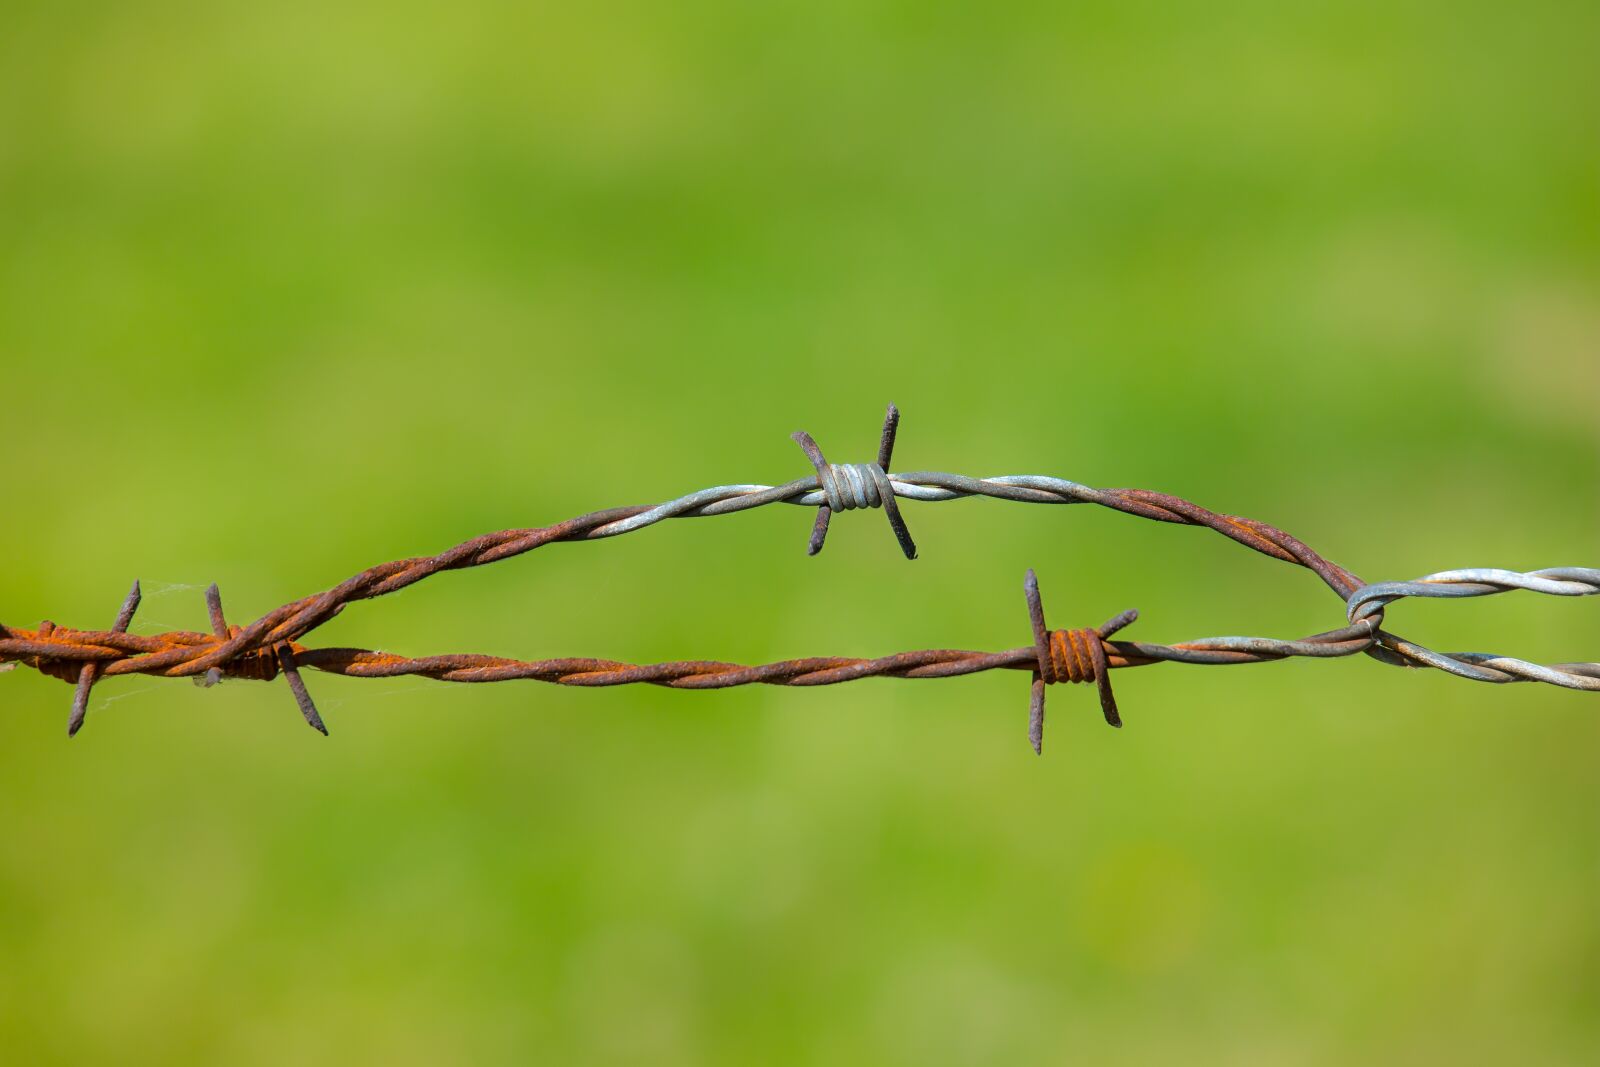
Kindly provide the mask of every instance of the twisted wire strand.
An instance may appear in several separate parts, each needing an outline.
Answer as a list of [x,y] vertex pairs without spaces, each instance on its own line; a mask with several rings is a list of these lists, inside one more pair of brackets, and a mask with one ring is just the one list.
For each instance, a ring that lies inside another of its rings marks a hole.
[[[1485,653],[1438,653],[1382,629],[1385,607],[1406,596],[1482,596],[1521,588],[1560,596],[1600,593],[1600,569],[1558,568],[1523,573],[1490,569],[1446,571],[1411,582],[1368,584],[1282,530],[1257,520],[1215,512],[1169,494],[1131,488],[1099,489],[1047,475],[1007,475],[979,478],[944,472],[886,473],[900,413],[890,405],[876,464],[829,464],[808,434],[796,433],[815,474],[779,485],[729,484],[699,490],[659,504],[605,509],[549,526],[506,530],[476,537],[434,556],[403,559],[365,569],[331,589],[290,602],[241,627],[227,625],[215,586],[207,594],[213,632],[139,635],[126,632],[139,596],[137,584],[112,631],[74,631],[46,622],[33,631],[0,626],[0,671],[20,662],[79,685],[70,731],[81,725],[89,689],[99,677],[136,673],[172,677],[287,679],[308,723],[327,733],[298,674],[299,666],[354,677],[420,676],[469,683],[522,679],[585,687],[646,683],[694,690],[752,684],[827,685],[869,677],[949,677],[996,669],[1029,669],[1036,675],[1036,690],[1054,681],[1096,681],[1108,722],[1121,725],[1105,676],[1108,670],[1167,661],[1215,665],[1271,661],[1291,657],[1332,658],[1364,653],[1388,664],[1437,668],[1458,676],[1486,682],[1539,681],[1574,689],[1600,690],[1600,663],[1541,664]],[[1033,645],[996,652],[930,649],[873,658],[816,657],[753,665],[706,661],[635,664],[596,659],[517,660],[485,655],[410,657],[358,648],[306,649],[299,640],[355,602],[386,596],[443,571],[487,565],[560,541],[600,540],[644,529],[667,519],[724,515],[780,502],[819,509],[810,551],[819,550],[831,512],[882,506],[908,559],[916,552],[894,502],[897,497],[931,503],[976,497],[1045,504],[1094,504],[1151,520],[1209,528],[1254,551],[1310,569],[1347,605],[1347,626],[1295,640],[1239,636],[1209,637],[1172,645],[1109,638],[1133,618],[1129,612],[1099,628],[1046,632],[1038,614]],[[1038,705],[1030,736],[1042,729],[1042,694]]]
[[1347,614],[1352,622],[1375,614],[1390,603],[1408,597],[1457,598],[1493,595],[1520,589],[1561,596],[1584,596],[1600,594],[1600,568],[1563,567],[1521,572],[1490,568],[1459,569],[1434,573],[1408,582],[1375,583],[1359,590],[1347,600]]
[[[914,650],[876,658],[812,657],[752,665],[702,660],[639,664],[592,658],[563,658],[531,661],[477,654],[408,657],[382,651],[356,648],[309,649],[292,642],[290,648],[298,665],[352,677],[426,676],[441,681],[471,683],[523,679],[566,685],[607,686],[650,682],[680,688],[722,688],[747,684],[824,685],[870,677],[948,677],[1004,668],[1036,670],[1040,659],[1035,644],[998,652],[942,649]],[[189,676],[183,664],[163,665],[159,653],[220,647],[218,637],[183,631],[151,635],[55,628],[48,631],[1,629],[0,656],[37,665],[101,663],[106,674],[141,673],[166,677]],[[1204,637],[1170,645],[1143,641],[1109,640],[1108,666],[1114,669],[1165,662],[1216,665],[1268,662],[1289,658],[1338,658],[1368,651],[1381,631],[1368,619],[1344,627],[1298,639],[1239,636]],[[1600,680],[1600,663],[1557,664],[1558,668]],[[222,672],[231,677],[262,678],[261,674],[233,667],[251,662],[243,657]],[[1502,659],[1479,653],[1452,653],[1469,662]],[[1581,682],[1568,688],[1593,688]]]
[[[1521,572],[1491,568],[1472,568],[1438,572],[1407,582],[1376,583],[1356,591],[1347,601],[1347,617],[1353,623],[1381,619],[1386,606],[1406,597],[1456,598],[1494,595],[1519,589],[1559,596],[1584,596],[1600,594],[1600,568],[1563,567]],[[1379,629],[1373,654],[1385,661],[1384,651],[1399,657],[1402,664],[1432,667],[1472,680],[1494,683],[1537,681],[1572,689],[1600,691],[1600,663],[1537,664],[1518,658],[1478,652],[1438,653]]]

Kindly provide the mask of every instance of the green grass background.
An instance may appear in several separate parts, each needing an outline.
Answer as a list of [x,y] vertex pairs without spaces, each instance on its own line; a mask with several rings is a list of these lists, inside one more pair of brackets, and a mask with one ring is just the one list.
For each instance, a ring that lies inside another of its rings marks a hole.
[[[1095,485],[1152,487],[1280,525],[1372,581],[1459,567],[1600,563],[1599,18],[1592,3],[1106,4],[319,4],[289,3],[5,4],[0,19],[0,621],[105,627],[135,575],[147,584],[136,630],[205,629],[202,587],[217,580],[237,622],[384,560],[437,551],[469,536],[728,482],[780,482],[809,472],[788,433],[806,427],[837,462],[870,458],[886,400],[905,410],[896,468],[1059,475]],[[0,677],[0,1058],[9,1063],[1589,1063],[1600,1050],[1600,703],[1550,687],[1488,687],[1358,659],[1231,668],[1156,667],[1117,675],[1127,729],[1107,731],[1090,690],[1056,687],[1045,759],[1027,750],[1025,675],[709,693],[309,679],[333,736],[305,729],[283,684],[108,680],[79,739],[63,736],[71,689],[27,670]],[[433,652],[743,660],[1026,643],[1022,571],[1037,567],[1053,623],[1080,626],[1138,606],[1137,638],[1302,634],[1338,625],[1341,605],[1311,576],[1208,534],[1090,508],[905,504],[923,558],[905,563],[878,514],[842,515],[821,558],[802,553],[811,513],[782,507],[541,552],[349,609],[313,642]],[[1421,642],[1557,661],[1600,657],[1596,603],[1521,596],[1396,607],[1393,626]]]

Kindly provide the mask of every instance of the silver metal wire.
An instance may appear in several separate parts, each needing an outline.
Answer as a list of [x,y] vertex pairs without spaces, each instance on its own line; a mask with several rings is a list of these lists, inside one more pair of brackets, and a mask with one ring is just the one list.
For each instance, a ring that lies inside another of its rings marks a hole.
[[822,487],[830,507],[835,513],[861,508],[881,508],[886,495],[893,492],[883,471],[874,464],[828,464],[823,468]]
[[[1368,622],[1381,623],[1386,606],[1406,597],[1453,598],[1488,596],[1520,589],[1556,596],[1584,596],[1600,594],[1600,568],[1563,567],[1521,572],[1492,568],[1469,568],[1438,572],[1407,582],[1374,583],[1357,590],[1347,600],[1347,616],[1353,625]],[[1536,681],[1572,689],[1600,691],[1600,663],[1587,662],[1541,665],[1514,657],[1478,652],[1439,653],[1381,630],[1375,630],[1375,647],[1368,651],[1377,658],[1400,665],[1433,667],[1470,680],[1498,683]]]

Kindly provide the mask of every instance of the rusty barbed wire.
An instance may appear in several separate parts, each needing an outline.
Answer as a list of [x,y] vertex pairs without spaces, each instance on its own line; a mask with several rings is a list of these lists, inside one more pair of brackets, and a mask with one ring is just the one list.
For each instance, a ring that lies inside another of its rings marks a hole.
[[[521,679],[573,686],[608,686],[647,683],[682,689],[711,689],[754,684],[805,686],[836,684],[870,677],[945,678],[998,669],[1028,670],[1033,676],[1028,732],[1034,751],[1042,751],[1045,688],[1057,682],[1095,682],[1104,717],[1114,727],[1123,724],[1108,678],[1112,669],[1170,662],[1214,665],[1273,661],[1292,657],[1335,658],[1363,653],[1390,665],[1439,669],[1467,679],[1496,683],[1536,681],[1572,689],[1600,691],[1600,663],[1539,664],[1486,652],[1438,653],[1382,629],[1386,607],[1402,598],[1484,596],[1520,589],[1566,597],[1600,594],[1600,568],[1558,568],[1527,572],[1473,569],[1438,572],[1410,582],[1368,584],[1278,528],[1252,519],[1214,512],[1169,494],[1137,489],[1097,489],[1046,475],[1014,475],[980,478],[942,472],[889,473],[900,413],[890,404],[874,463],[830,464],[808,433],[794,433],[815,474],[780,485],[734,484],[711,487],[660,504],[606,509],[548,526],[487,533],[432,557],[416,557],[369,567],[329,590],[287,603],[243,627],[228,625],[215,583],[205,593],[211,633],[175,631],[149,636],[128,632],[141,598],[136,581],[110,631],[73,630],[44,621],[36,631],[0,625],[0,672],[22,664],[76,685],[68,732],[74,736],[84,724],[91,688],[103,677],[131,674],[194,678],[208,687],[227,677],[271,681],[282,673],[307,724],[328,733],[300,674],[300,668],[362,678],[421,676],[447,682],[482,683]],[[1044,504],[1091,503],[1147,519],[1208,528],[1256,551],[1313,571],[1346,605],[1344,627],[1297,639],[1227,636],[1165,644],[1110,639],[1139,616],[1130,610],[1095,628],[1048,630],[1033,570],[1024,581],[1033,643],[999,652],[927,648],[875,658],[816,657],[750,665],[704,660],[641,664],[582,658],[527,661],[477,654],[408,657],[363,648],[306,648],[299,640],[355,602],[385,596],[443,571],[488,565],[557,541],[597,540],[640,530],[666,519],[729,514],[778,502],[818,508],[807,553],[820,552],[834,512],[882,508],[907,560],[918,554],[895,498],[934,502],[973,496]]]

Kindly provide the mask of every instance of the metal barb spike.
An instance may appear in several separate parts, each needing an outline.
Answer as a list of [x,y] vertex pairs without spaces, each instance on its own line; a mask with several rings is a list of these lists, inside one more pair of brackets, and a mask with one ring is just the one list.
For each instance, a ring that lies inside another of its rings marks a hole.
[[1138,618],[1137,610],[1124,611],[1095,629],[1051,631],[1046,624],[1036,574],[1031,568],[1026,573],[1024,585],[1037,662],[1033,672],[1030,697],[1029,740],[1036,754],[1041,754],[1045,712],[1045,687],[1059,681],[1076,682],[1095,681],[1104,719],[1111,726],[1119,728],[1123,725],[1109,678],[1111,668],[1106,650],[1106,640]]
[[[205,595],[211,627],[214,635],[225,641],[229,634],[221,599],[219,586],[214,582],[207,589]],[[221,682],[222,676],[220,667],[210,667],[200,682],[203,687],[210,688]]]
[[[67,730],[69,738],[77,735],[85,723],[89,699],[92,689],[100,674],[100,664],[92,661],[84,663],[80,670]],[[140,583],[135,579],[112,628],[113,632],[122,633],[127,631],[142,598]]]
[[275,651],[281,669],[303,716],[310,726],[327,736],[328,731],[300,675],[295,661],[294,653],[286,642],[275,647]]
[[916,559],[917,549],[900,513],[893,488],[888,476],[900,415],[898,408],[891,402],[887,408],[875,464],[834,465],[829,463],[811,435],[803,430],[790,435],[800,446],[812,464],[817,475],[818,487],[827,499],[820,505],[808,542],[807,555],[816,555],[823,549],[833,510],[849,510],[862,507],[881,507],[906,559]]

